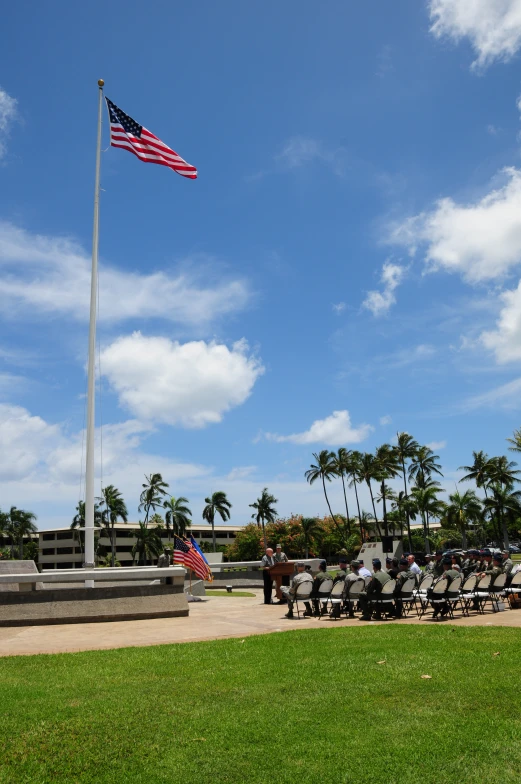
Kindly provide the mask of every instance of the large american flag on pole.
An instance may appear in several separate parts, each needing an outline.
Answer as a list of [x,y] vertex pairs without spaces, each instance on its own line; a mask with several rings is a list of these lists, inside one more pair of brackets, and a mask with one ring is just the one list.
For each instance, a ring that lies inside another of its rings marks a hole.
[[142,161],[164,165],[186,178],[197,179],[197,169],[189,164],[157,137],[116,106],[113,102],[106,98],[110,123],[110,138],[111,146],[125,149],[133,153]]
[[201,580],[212,580],[212,574],[208,564],[204,558],[200,554],[190,543],[183,540],[179,536],[174,536],[173,540],[174,544],[173,559],[174,563],[178,563],[193,571]]

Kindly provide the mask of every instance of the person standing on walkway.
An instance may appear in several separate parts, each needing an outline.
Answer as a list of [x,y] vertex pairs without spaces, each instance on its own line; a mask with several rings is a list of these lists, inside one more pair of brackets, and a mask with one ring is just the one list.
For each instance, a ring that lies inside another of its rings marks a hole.
[[261,562],[261,568],[263,571],[264,587],[264,604],[272,604],[272,585],[273,581],[269,570],[276,564],[272,548],[267,548]]

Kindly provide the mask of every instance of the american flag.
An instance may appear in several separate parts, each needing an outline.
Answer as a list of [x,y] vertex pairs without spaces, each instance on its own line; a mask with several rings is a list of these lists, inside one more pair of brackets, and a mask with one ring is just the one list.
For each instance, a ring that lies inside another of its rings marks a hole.
[[190,543],[183,541],[179,536],[174,536],[174,544],[173,559],[174,563],[178,563],[193,571],[200,579],[206,580],[210,580],[212,577],[211,571],[206,561]]
[[197,170],[180,157],[177,153],[166,145],[157,137],[121,110],[106,97],[110,123],[110,136],[111,146],[118,147],[130,151],[143,161],[167,166],[182,176],[191,179],[197,179]]

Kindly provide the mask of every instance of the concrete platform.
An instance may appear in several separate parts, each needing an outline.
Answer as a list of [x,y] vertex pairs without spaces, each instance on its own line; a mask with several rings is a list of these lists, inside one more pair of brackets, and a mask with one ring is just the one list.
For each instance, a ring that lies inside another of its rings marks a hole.
[[29,626],[75,624],[90,622],[106,622],[179,617],[188,615],[188,602],[185,594],[180,586],[160,585],[128,585],[119,587],[71,588],[26,592],[10,592],[3,595],[0,605],[0,627],[13,626]]
[[[288,620],[284,618],[285,605],[263,605],[262,600],[262,591],[256,591],[255,598],[227,596],[210,598],[190,605],[190,616],[171,619],[143,620],[110,622],[101,624],[83,623],[79,625],[29,626],[14,628],[0,628],[0,656],[68,652],[189,642],[234,637],[242,638],[251,635],[277,632],[305,628],[360,627],[368,624],[359,620],[301,619]],[[471,614],[470,618],[463,618],[458,614],[454,622],[430,620],[430,615],[420,621],[415,617],[408,619],[381,622],[394,625],[452,623],[457,626],[504,626],[521,628],[521,610],[508,610],[500,613],[488,612],[484,615]],[[376,626],[379,622],[368,622]]]

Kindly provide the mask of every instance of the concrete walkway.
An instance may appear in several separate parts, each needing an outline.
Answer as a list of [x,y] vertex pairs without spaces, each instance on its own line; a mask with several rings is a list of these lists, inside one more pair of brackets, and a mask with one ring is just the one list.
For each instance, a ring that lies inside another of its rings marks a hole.
[[[255,598],[227,596],[223,597],[209,597],[206,601],[190,604],[190,617],[182,618],[24,627],[0,627],[0,656],[68,652],[188,642],[246,636],[304,628],[325,628],[368,625],[358,620],[302,619],[287,620],[284,616],[286,609],[284,605],[263,605],[262,600],[262,591],[255,591]],[[469,618],[463,618],[458,612],[454,624],[468,626],[505,626],[521,628],[521,610],[507,610],[496,614],[488,610],[484,616],[472,612]],[[436,623],[427,614],[420,622],[415,615],[409,619],[382,622],[388,624],[419,623],[432,625]]]

